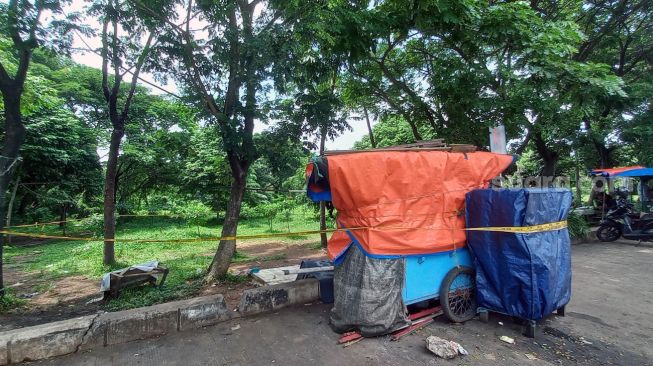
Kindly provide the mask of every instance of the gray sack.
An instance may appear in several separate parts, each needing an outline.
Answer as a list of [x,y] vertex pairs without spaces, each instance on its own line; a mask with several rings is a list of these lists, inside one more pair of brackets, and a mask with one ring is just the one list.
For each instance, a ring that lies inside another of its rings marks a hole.
[[410,325],[402,297],[402,291],[404,280],[405,260],[401,258],[397,259],[377,259],[368,257],[355,245],[351,245],[346,254],[343,262],[334,268],[334,306],[331,312],[330,321],[332,329],[339,333],[355,330],[359,331],[363,336],[376,336],[386,334]]

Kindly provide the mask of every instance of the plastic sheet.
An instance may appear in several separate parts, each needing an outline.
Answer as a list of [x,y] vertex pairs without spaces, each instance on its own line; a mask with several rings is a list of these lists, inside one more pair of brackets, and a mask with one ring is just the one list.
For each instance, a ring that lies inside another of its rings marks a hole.
[[376,259],[368,257],[356,246],[351,246],[345,255],[341,264],[334,269],[334,306],[331,312],[330,321],[332,328],[339,333],[355,330],[359,331],[363,336],[375,336],[389,333],[410,325],[402,298],[402,290],[404,279],[405,259]]
[[[510,315],[532,320],[539,320],[568,303],[571,296],[571,250],[568,229],[563,229],[531,233],[511,233],[492,231],[469,231],[467,235],[468,246],[473,256],[476,269],[477,299],[478,306]],[[571,191],[564,189],[484,189],[470,192],[466,197],[466,219],[468,227],[531,226],[566,220],[572,200]]]

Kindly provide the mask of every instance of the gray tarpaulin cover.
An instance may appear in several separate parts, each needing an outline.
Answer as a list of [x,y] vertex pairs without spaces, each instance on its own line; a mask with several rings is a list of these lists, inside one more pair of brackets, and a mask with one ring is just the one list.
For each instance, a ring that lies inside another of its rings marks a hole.
[[117,274],[121,274],[126,272],[131,269],[138,269],[144,272],[150,272],[158,266],[159,263],[156,259],[151,261],[134,265],[129,267],[114,271],[110,272],[104,274],[101,282],[100,291],[102,292],[109,291],[110,287],[110,274],[112,273]]
[[334,331],[341,333],[357,329],[363,336],[375,336],[385,334],[410,325],[402,298],[402,291],[404,279],[405,260],[401,258],[397,259],[379,259],[367,257],[356,245],[351,245],[346,254],[344,260],[334,268],[334,306],[331,312],[330,322]]

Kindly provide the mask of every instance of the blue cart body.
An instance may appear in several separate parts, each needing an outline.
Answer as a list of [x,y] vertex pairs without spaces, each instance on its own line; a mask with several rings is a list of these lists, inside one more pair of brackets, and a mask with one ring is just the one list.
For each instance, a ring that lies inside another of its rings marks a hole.
[[457,250],[421,256],[412,256],[406,257],[405,281],[402,295],[405,304],[408,305],[431,299],[435,299],[439,298],[440,287],[445,277],[449,271],[456,267],[461,266],[473,267],[471,255],[467,248],[462,248]]

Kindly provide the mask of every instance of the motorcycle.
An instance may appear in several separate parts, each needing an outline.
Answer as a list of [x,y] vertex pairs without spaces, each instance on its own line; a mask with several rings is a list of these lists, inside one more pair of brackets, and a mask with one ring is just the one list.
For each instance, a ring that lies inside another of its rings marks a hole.
[[633,204],[627,201],[624,197],[620,196],[617,200],[615,205],[608,211],[605,217],[600,223],[599,228],[597,232],[597,236],[600,241],[607,242],[612,242],[622,237],[626,239],[644,241],[653,241],[653,214],[647,214],[638,219],[632,217],[633,211]]

